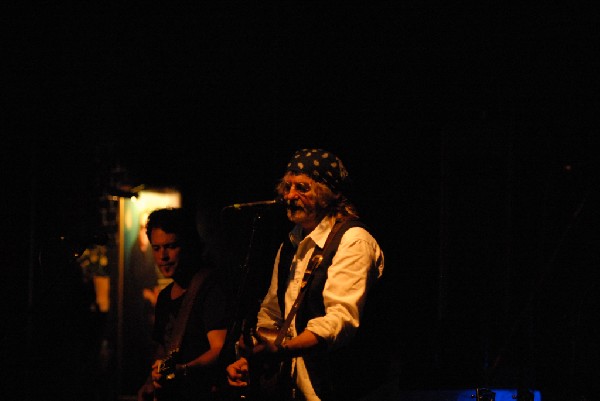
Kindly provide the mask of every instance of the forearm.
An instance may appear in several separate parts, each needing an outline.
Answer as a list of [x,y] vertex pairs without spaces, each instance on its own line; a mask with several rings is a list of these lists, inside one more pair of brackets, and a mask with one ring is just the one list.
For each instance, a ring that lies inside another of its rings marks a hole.
[[283,346],[285,351],[291,356],[302,356],[303,354],[316,347],[322,346],[325,344],[324,340],[309,330],[305,330],[297,336],[286,341]]
[[176,371],[181,372],[188,373],[184,371],[200,369],[214,365],[218,359],[220,353],[220,349],[211,349],[206,352],[195,358],[189,361],[176,365]]
[[212,330],[207,333],[207,338],[211,347],[208,350],[190,361],[182,361],[182,365],[177,365],[176,368],[179,372],[182,370],[184,374],[188,372],[189,369],[199,369],[214,365],[218,360],[221,351],[225,341],[227,331],[223,329],[218,330]]

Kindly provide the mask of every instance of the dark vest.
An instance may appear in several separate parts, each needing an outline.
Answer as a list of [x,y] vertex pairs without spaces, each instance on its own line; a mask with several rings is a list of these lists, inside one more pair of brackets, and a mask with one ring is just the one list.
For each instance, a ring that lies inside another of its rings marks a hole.
[[[305,297],[297,312],[296,321],[297,332],[301,333],[305,328],[309,320],[316,317],[325,315],[324,303],[322,294],[328,275],[328,269],[346,230],[352,227],[360,227],[367,229],[365,224],[358,220],[346,220],[332,239],[328,250],[324,253],[322,262],[314,272],[312,281],[306,290]],[[323,401],[332,400],[331,387],[328,372],[324,371],[329,365],[326,347],[324,343],[322,347],[318,347],[309,353],[303,356],[313,386],[316,392]],[[284,302],[286,286],[295,249],[290,240],[286,239],[283,244],[278,267],[278,302],[284,318]]]

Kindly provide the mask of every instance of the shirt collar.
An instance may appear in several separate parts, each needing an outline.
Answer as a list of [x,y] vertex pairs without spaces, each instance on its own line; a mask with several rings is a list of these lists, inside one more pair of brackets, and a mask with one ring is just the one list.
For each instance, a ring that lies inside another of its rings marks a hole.
[[[317,226],[304,240],[308,239],[312,240],[315,244],[321,248],[323,248],[328,236],[332,229],[335,223],[335,217],[329,216],[325,216]],[[296,225],[289,234],[290,241],[296,249],[302,240],[302,228],[300,225]]]

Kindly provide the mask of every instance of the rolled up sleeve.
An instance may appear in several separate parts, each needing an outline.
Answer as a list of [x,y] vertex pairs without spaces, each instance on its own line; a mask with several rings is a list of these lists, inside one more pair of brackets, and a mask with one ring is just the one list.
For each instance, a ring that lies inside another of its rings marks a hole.
[[325,315],[309,320],[306,328],[326,341],[329,346],[334,349],[347,343],[354,335],[360,324],[360,317],[365,304],[368,292],[374,282],[382,275],[384,263],[383,254],[376,241],[367,230],[359,227],[349,229],[343,236],[337,251],[328,270],[328,276],[323,292]]

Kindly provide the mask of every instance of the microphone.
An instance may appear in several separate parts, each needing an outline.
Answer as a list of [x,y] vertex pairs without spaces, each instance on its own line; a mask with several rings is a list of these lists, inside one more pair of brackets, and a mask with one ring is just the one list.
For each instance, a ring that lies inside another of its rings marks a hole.
[[231,205],[225,206],[224,209],[233,209],[240,210],[244,208],[257,207],[267,207],[283,205],[286,201],[282,198],[276,198],[278,199],[251,202],[243,203],[238,203]]

